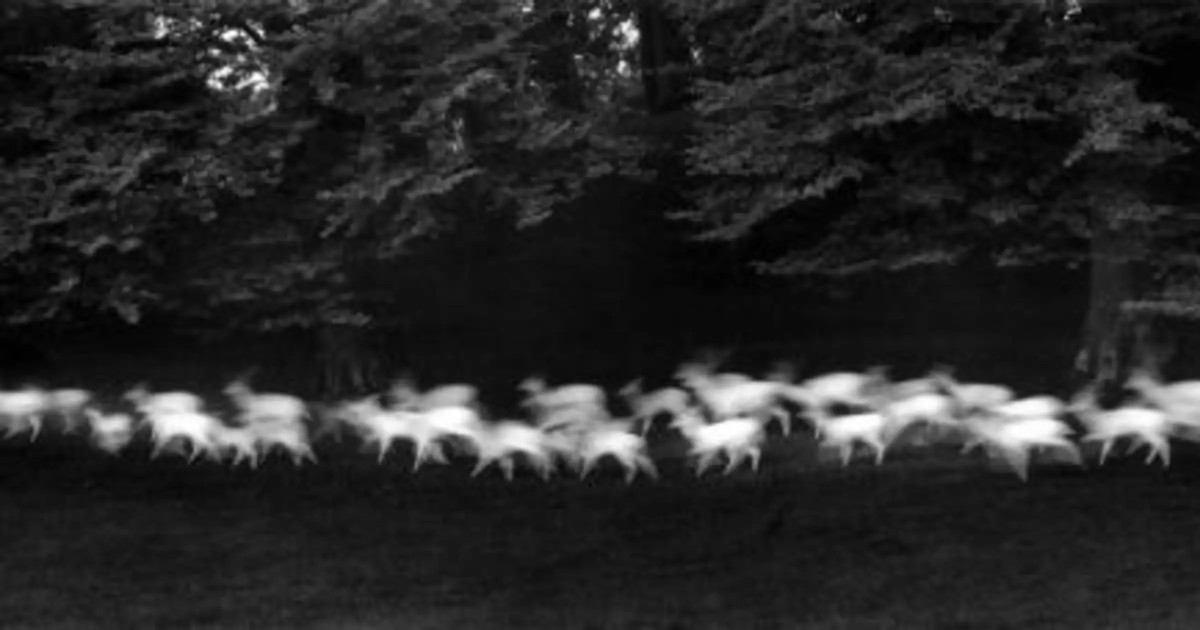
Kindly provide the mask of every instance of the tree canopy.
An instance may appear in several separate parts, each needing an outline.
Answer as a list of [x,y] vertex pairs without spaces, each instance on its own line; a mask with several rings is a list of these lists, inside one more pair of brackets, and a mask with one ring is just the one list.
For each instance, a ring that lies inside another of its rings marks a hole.
[[[1102,227],[1145,226],[1178,219],[1186,191],[1154,192],[1150,180],[1174,166],[1196,137],[1191,122],[1179,110],[1145,95],[1139,85],[1141,66],[1153,63],[1141,44],[1185,32],[1181,19],[1195,19],[1195,10],[1085,10],[1068,18],[1048,18],[1037,3],[999,2],[941,8],[930,2],[859,3],[870,12],[847,13],[838,2],[779,2],[745,2],[737,10],[746,24],[699,54],[721,60],[718,71],[699,70],[696,141],[686,155],[694,181],[694,207],[679,215],[701,226],[704,239],[744,239],[770,229],[773,256],[757,264],[771,273],[837,275],[959,260],[970,255],[987,255],[1000,264],[1027,264],[1086,255],[1092,232]],[[724,14],[700,2],[698,28],[718,28]]]
[[1092,262],[1093,292],[1106,294],[1093,324],[1107,328],[1128,308],[1190,315],[1197,301],[1195,141],[1200,99],[1189,65],[1199,47],[1200,9],[1188,2],[1136,3],[1022,0],[956,3],[933,0],[449,0],[442,2],[366,0],[54,0],[6,4],[0,24],[0,123],[0,314],[10,323],[72,320],[109,312],[130,323],[152,315],[232,330],[362,324],[386,320],[398,310],[396,277],[454,237],[475,244],[492,237],[520,249],[521,235],[614,181],[675,190],[678,202],[645,209],[676,221],[682,238],[747,244],[755,270],[769,275],[835,277],[984,258],[998,265]]
[[[440,3],[231,1],[202,3],[126,0],[112,3],[29,3],[9,12],[8,31],[19,35],[3,54],[6,90],[21,94],[4,109],[5,162],[2,198],[6,218],[0,253],[6,264],[6,315],[18,322],[110,310],[133,322],[147,309],[182,314],[218,314],[227,325],[266,326],[364,320],[359,303],[368,288],[355,285],[370,269],[479,214],[501,213],[520,225],[538,223],[557,205],[579,195],[587,181],[614,171],[624,158],[614,135],[602,132],[620,112],[621,81],[614,63],[585,63],[614,53],[592,41],[612,33],[555,31],[563,12],[502,0]],[[584,63],[562,64],[556,48],[581,49]]]

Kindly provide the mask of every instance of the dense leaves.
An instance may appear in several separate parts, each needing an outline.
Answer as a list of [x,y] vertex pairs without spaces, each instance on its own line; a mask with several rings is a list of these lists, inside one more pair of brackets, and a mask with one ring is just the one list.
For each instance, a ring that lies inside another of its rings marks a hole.
[[[12,319],[45,318],[110,309],[133,321],[146,306],[200,317],[218,315],[223,325],[238,327],[366,321],[355,308],[355,280],[363,266],[378,265],[453,226],[464,209],[509,213],[516,224],[536,224],[556,205],[579,196],[588,180],[615,171],[628,151],[600,130],[621,111],[609,96],[619,88],[610,72],[554,77],[535,71],[543,42],[532,35],[555,15],[513,2],[157,2],[127,0],[113,3],[59,3],[17,11],[7,24],[12,31],[67,18],[77,26],[13,49],[4,57],[6,79],[24,94],[3,113],[8,143],[24,147],[6,155],[1,203],[6,217],[0,251],[12,287],[33,278],[33,292],[5,296]],[[581,98],[563,103],[557,83],[571,80]]]
[[151,313],[229,329],[361,325],[402,312],[432,254],[500,243],[511,250],[524,247],[519,232],[596,195],[595,181],[644,180],[685,195],[687,203],[644,208],[679,219],[688,238],[738,243],[756,254],[755,269],[771,274],[833,277],[982,258],[1001,265],[1132,260],[1148,282],[1117,296],[1127,307],[1192,313],[1197,257],[1195,128],[1200,121],[1200,93],[1191,77],[1200,11],[1190,3],[1045,2],[1024,0],[954,3],[925,0],[571,0],[448,0],[440,3],[357,0],[113,0],[8,3],[0,20],[0,88],[14,96],[0,103],[0,294],[8,321],[63,320],[107,311],[131,322]]
[[[1166,104],[1146,99],[1138,90],[1139,41],[1130,36],[1155,31],[1180,18],[1179,11],[1079,11],[1068,19],[1047,17],[1036,3],[1000,2],[947,6],[928,2],[861,3],[870,13],[848,13],[842,2],[767,2],[687,3],[700,28],[714,28],[736,11],[750,27],[726,33],[717,50],[700,49],[704,58],[721,59],[721,67],[697,83],[698,140],[687,156],[695,179],[695,208],[680,215],[702,226],[704,239],[745,239],[765,230],[775,231],[775,257],[759,264],[767,272],[835,275],[953,261],[982,252],[1001,264],[1026,264],[1088,255],[1087,241],[1095,229],[1141,229],[1173,219],[1179,211],[1166,205],[1171,197],[1152,194],[1148,180],[1196,139],[1192,125]],[[779,232],[793,235],[779,246]]]

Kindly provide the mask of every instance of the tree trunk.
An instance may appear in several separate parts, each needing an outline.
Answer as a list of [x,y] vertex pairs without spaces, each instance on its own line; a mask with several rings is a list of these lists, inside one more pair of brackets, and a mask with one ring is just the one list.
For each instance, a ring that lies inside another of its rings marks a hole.
[[1084,328],[1083,346],[1076,358],[1076,368],[1085,378],[1099,387],[1101,391],[1111,391],[1119,386],[1132,364],[1144,356],[1143,343],[1148,337],[1149,323],[1145,318],[1131,316],[1123,307],[1137,295],[1133,262],[1137,243],[1128,233],[1112,227],[1099,210],[1095,215],[1090,257],[1091,261],[1089,306]]
[[573,55],[586,43],[586,35],[580,32],[580,27],[573,24],[570,5],[552,0],[535,0],[534,11],[539,17],[538,23],[527,34],[536,47],[531,69],[532,75],[550,85],[551,99],[556,105],[567,109],[579,111],[584,108],[585,87]]
[[638,5],[636,17],[639,31],[640,58],[642,79],[647,109],[651,114],[660,114],[677,111],[684,105],[688,94],[689,81],[688,70],[691,64],[691,52],[679,23],[668,15],[659,1],[641,0]]
[[377,388],[381,382],[381,365],[378,357],[368,340],[366,331],[359,327],[331,324],[317,328],[317,376],[316,389],[321,398],[336,398],[359,394]]

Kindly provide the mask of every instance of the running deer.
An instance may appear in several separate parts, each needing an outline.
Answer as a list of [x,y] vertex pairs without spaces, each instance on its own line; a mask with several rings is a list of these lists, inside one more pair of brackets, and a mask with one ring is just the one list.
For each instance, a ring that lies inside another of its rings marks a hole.
[[461,383],[443,384],[421,391],[414,380],[408,377],[402,377],[393,381],[387,395],[390,400],[389,408],[407,411],[423,411],[444,407],[467,407],[479,410],[479,389],[473,385]]
[[965,425],[978,436],[980,443],[992,447],[989,452],[998,452],[1010,465],[1022,481],[1027,481],[1031,450],[1046,448],[1064,453],[1072,463],[1082,466],[1083,462],[1078,448],[1069,438],[1074,432],[1064,421],[1049,417],[1025,416],[998,420],[991,417],[968,416],[964,421]]
[[1145,402],[1154,407],[1163,410],[1170,418],[1172,423],[1184,430],[1179,436],[1195,441],[1200,430],[1200,380],[1189,380],[1164,383],[1155,376],[1151,370],[1140,368],[1131,371],[1125,386],[1140,395]]
[[1148,464],[1158,457],[1164,468],[1170,465],[1170,438],[1174,425],[1171,416],[1165,410],[1147,407],[1125,406],[1112,409],[1102,409],[1098,406],[1094,386],[1087,386],[1074,396],[1068,408],[1088,429],[1088,433],[1083,437],[1084,441],[1102,441],[1099,464],[1103,465],[1113,445],[1121,438],[1132,438],[1134,448],[1144,443],[1150,450],[1144,463]]
[[293,395],[277,393],[255,393],[247,383],[248,375],[244,375],[229,383],[224,389],[224,394],[230,398],[237,410],[237,424],[248,424],[266,422],[277,422],[288,424],[304,425],[309,418],[308,406],[303,400]]
[[961,406],[964,412],[995,407],[1012,401],[1015,397],[1015,392],[1010,388],[1004,385],[985,383],[961,383],[956,380],[951,369],[947,367],[939,367],[932,371],[929,376],[930,381],[942,391],[953,397]]
[[431,432],[425,429],[421,422],[420,417],[393,411],[381,410],[366,414],[358,419],[358,423],[362,427],[364,447],[368,447],[373,444],[379,444],[378,463],[382,463],[396,440],[406,440],[413,443],[414,451],[413,473],[417,472],[424,463],[431,460],[443,464],[448,461]]
[[131,442],[134,430],[134,421],[130,415],[123,413],[105,414],[92,407],[85,407],[82,412],[90,427],[89,440],[94,447],[110,455],[116,455]]
[[838,405],[860,409],[872,408],[871,393],[885,381],[885,369],[878,367],[864,372],[837,372],[829,373],[807,379],[799,384],[812,397],[812,405],[822,413],[828,414],[831,407]]
[[517,388],[525,394],[521,406],[531,413],[535,424],[545,430],[566,429],[570,431],[583,431],[593,424],[607,422],[610,418],[607,408],[607,396],[602,388],[596,385],[579,383],[550,387],[541,376],[530,376],[522,381]]
[[501,420],[484,427],[479,436],[478,445],[477,462],[471,473],[471,477],[476,477],[490,465],[494,463],[499,466],[506,480],[513,481],[515,467],[514,458],[519,455],[525,458],[544,480],[549,480],[553,465],[546,434],[537,428],[516,420]]
[[833,416],[820,412],[815,416],[819,428],[818,435],[822,446],[831,446],[838,450],[843,467],[848,466],[853,456],[856,444],[867,445],[873,452],[876,465],[881,465],[890,442],[890,437],[895,434],[892,429],[896,424],[896,420],[888,415],[888,410],[884,408],[876,411]]
[[[1006,422],[1022,420],[1033,418],[1045,418],[1058,419],[1062,417],[1067,410],[1067,406],[1061,399],[1047,395],[1039,395],[1015,400],[991,407],[980,409],[977,413],[994,422]],[[965,440],[960,452],[966,454],[983,444],[983,438],[978,434],[972,434]]]
[[190,392],[180,390],[164,392],[152,393],[145,383],[138,383],[125,393],[123,398],[131,403],[139,413],[150,415],[158,413],[179,412],[187,413],[203,411],[204,407],[203,400],[197,395]]
[[577,448],[581,479],[586,478],[602,459],[609,457],[617,461],[625,471],[624,479],[626,484],[631,484],[637,475],[641,473],[655,480],[659,477],[656,466],[647,454],[645,438],[629,431],[632,421],[618,421],[610,423],[593,425],[580,436]]
[[47,412],[55,415],[61,420],[63,433],[70,434],[76,433],[82,425],[88,424],[88,417],[84,412],[85,408],[94,400],[91,392],[85,389],[75,388],[61,388],[48,391],[46,395],[46,408]]
[[765,425],[772,421],[778,422],[784,435],[789,435],[792,427],[792,414],[784,405],[789,402],[803,410],[813,410],[816,405],[808,389],[784,382],[752,380],[727,382],[718,380],[702,369],[684,370],[679,373],[684,385],[693,392],[704,408],[717,420],[739,417],[751,417]]
[[695,475],[699,477],[723,454],[727,460],[723,475],[728,475],[744,461],[749,461],[752,470],[757,472],[761,458],[761,450],[766,436],[761,422],[753,418],[732,417],[708,425],[695,410],[687,410],[675,418],[671,426],[679,431],[689,443],[689,456],[695,458]]
[[691,398],[687,391],[677,387],[664,387],[645,393],[642,388],[642,380],[638,378],[624,385],[618,393],[626,402],[632,413],[631,418],[640,429],[640,434],[645,437],[657,419],[664,416],[673,420],[690,407]]
[[39,387],[27,386],[20,389],[11,391],[0,391],[0,421],[5,427],[4,437],[8,438],[28,430],[30,434],[30,442],[35,441],[40,433],[44,416],[47,411],[48,402],[46,392]]
[[160,411],[147,416],[146,420],[151,427],[152,440],[154,445],[150,457],[155,460],[172,442],[181,441],[192,449],[187,463],[192,463],[202,454],[206,454],[215,461],[220,461],[220,450],[216,442],[216,435],[220,430],[221,420],[204,412]]

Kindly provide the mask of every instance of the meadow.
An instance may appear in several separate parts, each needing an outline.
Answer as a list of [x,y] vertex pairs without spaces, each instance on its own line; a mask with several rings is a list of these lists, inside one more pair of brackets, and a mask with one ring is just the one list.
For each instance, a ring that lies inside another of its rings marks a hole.
[[[1095,446],[1084,447],[1087,469],[1050,461],[1036,461],[1027,484],[979,452],[959,456],[956,445],[896,447],[879,468],[865,458],[844,469],[805,432],[770,438],[760,470],[693,478],[677,432],[656,430],[649,441],[662,478],[625,485],[612,462],[586,481],[564,473],[545,483],[523,468],[511,485],[494,468],[471,480],[469,456],[411,474],[411,454],[402,446],[381,466],[355,445],[317,444],[318,465],[298,467],[276,455],[256,471],[170,457],[149,462],[144,444],[113,458],[92,451],[80,437],[0,441],[0,617],[5,628],[549,628],[610,629],[805,628],[823,629],[1200,628],[1200,448],[1177,442],[1170,469],[1143,465],[1141,456],[1118,457],[1097,468]],[[925,337],[880,327],[802,337],[807,373],[889,362],[902,378],[943,360],[969,379],[1009,383],[1022,394],[1069,394],[1073,320],[1054,325],[1011,317],[988,333],[942,327]],[[188,387],[216,401],[221,380],[253,353],[244,345],[229,356],[188,361],[188,351],[150,344],[115,354],[66,344],[56,355],[68,370],[49,382],[93,387],[108,399],[149,374],[157,387]],[[605,363],[580,348],[555,372],[614,386],[631,376],[664,374],[681,356],[677,347],[634,361],[626,351]],[[519,374],[471,372],[467,360],[429,377],[482,383],[485,401],[500,400]],[[732,368],[754,370],[767,366],[776,345],[762,344],[734,355]],[[282,376],[268,386],[288,391]]]
[[546,483],[526,472],[509,485],[494,470],[470,480],[466,460],[412,474],[403,451],[381,466],[351,446],[320,448],[321,465],[296,468],[280,457],[256,472],[170,458],[150,462],[137,448],[111,459],[67,438],[30,445],[9,441],[0,448],[0,611],[8,628],[647,628],[1189,628],[1200,622],[1200,536],[1200,456],[1184,446],[1170,469],[1144,466],[1136,456],[1082,469],[1049,462],[1037,463],[1027,484],[982,457],[960,457],[951,444],[918,451],[901,447],[880,468],[861,460],[844,469],[819,453],[808,436],[774,437],[760,471],[695,479],[685,467],[677,439],[661,434],[653,451],[664,478],[625,485],[614,467],[584,481],[562,475]]

